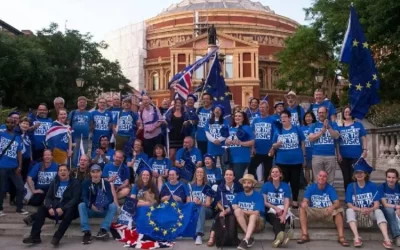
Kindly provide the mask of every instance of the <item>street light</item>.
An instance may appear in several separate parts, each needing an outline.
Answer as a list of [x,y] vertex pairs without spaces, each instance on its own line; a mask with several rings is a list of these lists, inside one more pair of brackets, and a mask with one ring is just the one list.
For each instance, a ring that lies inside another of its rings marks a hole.
[[121,83],[119,85],[119,89],[122,90],[125,88],[125,84]]
[[289,88],[290,91],[293,84],[293,82],[292,81],[288,81],[287,84],[287,85]]
[[322,82],[323,84],[324,79],[324,75],[322,74],[318,71],[317,76],[316,74],[315,79],[319,86],[321,86]]
[[77,77],[76,82],[78,88],[82,88],[83,87],[85,83],[84,79],[80,78],[78,78]]

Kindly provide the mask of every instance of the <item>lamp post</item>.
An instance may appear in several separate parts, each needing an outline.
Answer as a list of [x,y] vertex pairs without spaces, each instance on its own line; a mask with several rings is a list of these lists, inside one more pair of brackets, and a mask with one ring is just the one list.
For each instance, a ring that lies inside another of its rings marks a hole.
[[78,88],[82,88],[84,86],[85,82],[83,78],[78,78],[77,77],[76,82]]
[[321,88],[322,86],[322,84],[324,80],[324,75],[319,72],[321,71],[318,71],[315,77],[316,82],[318,86],[318,88]]
[[118,84],[120,92],[119,93],[120,97],[120,101],[122,101],[122,91],[125,87],[126,86],[122,83],[119,83],[119,86]]
[[292,81],[288,81],[287,84],[288,88],[289,86],[289,91],[291,91],[291,86],[292,88],[293,82]]

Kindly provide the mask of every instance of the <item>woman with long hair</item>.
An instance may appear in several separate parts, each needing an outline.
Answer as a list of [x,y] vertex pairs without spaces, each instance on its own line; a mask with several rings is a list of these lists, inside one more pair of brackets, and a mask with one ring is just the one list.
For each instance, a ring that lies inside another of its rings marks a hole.
[[309,140],[309,130],[310,126],[316,122],[316,118],[313,112],[311,111],[307,111],[309,112],[306,112],[303,118],[303,122],[304,126],[301,126],[301,130],[303,131],[305,138],[305,146],[306,152],[305,163],[306,161],[305,168],[305,177],[307,184],[308,185],[312,183],[312,146]]
[[164,146],[160,144],[157,144],[154,148],[153,157],[149,159],[148,163],[149,165],[153,171],[152,175],[153,175],[155,184],[156,183],[158,188],[160,189],[167,178],[168,176],[168,171],[172,166],[171,160],[167,158],[166,159],[166,154]]
[[137,206],[151,206],[157,203],[158,203],[158,198],[159,194],[158,189],[154,183],[152,174],[151,170],[147,167],[146,168],[138,169],[138,177],[135,184],[134,184],[132,188],[130,197],[138,200],[138,202]]
[[142,141],[139,139],[135,139],[133,146],[133,148],[132,155],[127,157],[127,161],[126,159],[127,165],[130,170],[130,184],[133,184],[135,181],[135,172],[137,171],[138,165],[142,159],[144,161],[147,163],[148,161],[148,156],[143,151]]
[[264,202],[265,206],[269,209],[266,215],[267,219],[272,226],[273,231],[275,235],[275,239],[272,243],[272,247],[276,248],[281,246],[285,246],[288,244],[289,240],[293,238],[294,231],[290,228],[285,235],[285,227],[287,223],[290,223],[289,213],[290,213],[289,209],[291,196],[291,190],[288,184],[282,181],[283,179],[283,172],[277,165],[271,168],[269,179],[266,183],[262,186],[261,191],[264,197]]
[[230,158],[231,160],[230,164],[235,172],[235,176],[239,179],[243,177],[244,173],[250,162],[251,149],[254,144],[254,136],[247,117],[246,113],[242,111],[239,111],[234,113],[234,119],[232,120],[232,124],[229,130],[229,136],[224,143],[229,147]]

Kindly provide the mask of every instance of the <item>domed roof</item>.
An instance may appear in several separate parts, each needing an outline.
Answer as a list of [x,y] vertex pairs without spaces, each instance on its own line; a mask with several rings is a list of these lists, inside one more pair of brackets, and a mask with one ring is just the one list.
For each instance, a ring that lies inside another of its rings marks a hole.
[[179,3],[173,4],[162,12],[160,15],[162,15],[176,12],[189,11],[201,10],[214,9],[237,9],[246,10],[261,11],[270,13],[274,13],[268,6],[264,6],[261,2],[254,2],[250,0],[184,0]]

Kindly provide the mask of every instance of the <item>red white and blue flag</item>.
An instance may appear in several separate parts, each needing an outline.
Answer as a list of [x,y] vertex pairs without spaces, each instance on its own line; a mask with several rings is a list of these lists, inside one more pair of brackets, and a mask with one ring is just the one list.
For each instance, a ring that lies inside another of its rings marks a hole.
[[65,138],[71,137],[72,129],[69,125],[66,125],[62,124],[57,121],[55,121],[47,132],[46,135],[46,143],[48,147],[48,148],[52,149],[57,146],[61,143],[68,144],[68,142]]

